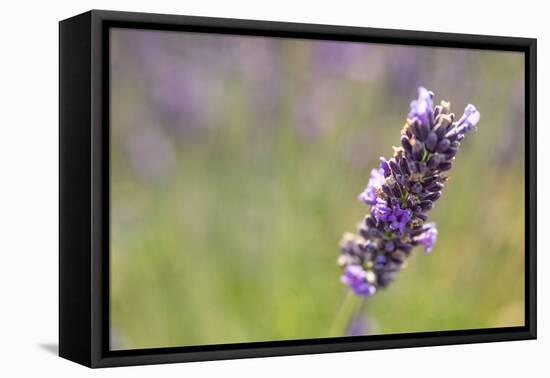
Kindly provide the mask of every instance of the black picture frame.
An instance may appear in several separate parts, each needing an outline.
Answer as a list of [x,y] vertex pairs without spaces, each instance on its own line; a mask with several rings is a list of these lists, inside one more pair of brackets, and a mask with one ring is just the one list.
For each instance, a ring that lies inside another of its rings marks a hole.
[[[59,25],[59,125],[60,213],[59,236],[59,356],[90,367],[100,367],[319,353],[532,339],[536,337],[536,39],[336,26],[153,14],[93,10],[62,21]],[[314,339],[113,351],[109,350],[109,109],[108,30],[112,27],[201,32],[383,43],[392,44],[514,51],[523,52],[525,59],[525,326],[519,327]]]

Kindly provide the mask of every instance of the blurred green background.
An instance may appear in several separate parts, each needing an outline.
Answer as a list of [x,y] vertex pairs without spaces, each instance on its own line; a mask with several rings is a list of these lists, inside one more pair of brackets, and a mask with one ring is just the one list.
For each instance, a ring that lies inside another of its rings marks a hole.
[[347,290],[339,281],[338,243],[344,231],[353,231],[369,208],[356,200],[380,156],[390,157],[419,84],[436,92],[436,101],[449,100],[458,117],[468,102],[476,105],[482,114],[479,131],[468,136],[461,149],[442,197],[430,215],[439,228],[439,239],[431,255],[417,249],[393,285],[365,302],[370,334],[466,329],[524,325],[524,288],[524,61],[521,53],[184,33],[111,29],[111,248],[110,252],[111,348],[126,349],[328,337]]

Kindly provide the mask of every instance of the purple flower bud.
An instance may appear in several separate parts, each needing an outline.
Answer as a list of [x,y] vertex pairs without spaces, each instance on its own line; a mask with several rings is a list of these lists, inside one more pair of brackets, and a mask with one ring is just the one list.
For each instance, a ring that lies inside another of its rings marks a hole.
[[421,141],[417,140],[414,140],[414,142],[412,145],[412,155],[413,159],[417,161],[421,161],[423,159],[424,153],[424,145]]
[[428,123],[421,123],[418,128],[419,134],[418,136],[420,140],[424,141],[427,137],[430,131],[430,127]]
[[364,223],[363,223],[359,225],[358,231],[359,235],[364,238],[368,240],[370,235],[369,234],[369,230],[368,226]]
[[421,192],[423,188],[421,184],[419,182],[416,182],[411,186],[411,190],[412,192],[417,194]]
[[382,191],[388,196],[390,197],[394,195],[393,194],[391,190],[388,185],[384,184],[381,187]]
[[[416,217],[422,219],[425,223],[428,219],[428,216],[425,214],[418,212],[417,211]],[[433,207],[433,204],[432,205]]]
[[409,154],[412,152],[412,147],[410,143],[409,139],[407,136],[403,135],[401,138],[401,144],[404,150]]
[[420,202],[420,207],[421,207],[423,211],[427,211],[433,208],[433,202],[429,200],[424,200]]
[[376,257],[375,262],[379,267],[384,267],[387,263],[387,258],[385,255],[381,254],[380,254]]
[[430,132],[427,137],[425,141],[425,145],[428,150],[432,152],[434,151],[436,146],[438,142],[438,138],[435,132]]
[[387,160],[382,157],[380,159],[380,166],[379,166],[383,171],[384,177],[386,177],[390,176],[391,172],[391,170]]
[[400,159],[399,164],[402,173],[403,173],[406,175],[410,175],[409,165],[406,159]]
[[421,162],[417,162],[417,171],[422,174],[425,174],[429,172],[429,170],[426,163]]
[[384,246],[385,251],[388,252],[393,252],[395,250],[395,246],[393,242],[391,241],[387,241]]
[[411,229],[409,232],[410,237],[414,237],[413,238],[425,232],[426,230],[426,228],[424,227],[418,227],[420,228]]
[[[369,234],[369,238],[379,238],[383,236],[382,226],[379,226],[379,223],[376,224],[378,225],[374,228],[369,229],[368,234]],[[378,228],[379,227],[381,228]]]
[[441,171],[446,171],[451,169],[452,167],[452,163],[447,161],[440,163],[437,169]]
[[444,186],[443,184],[438,182],[434,182],[425,188],[426,190],[430,192],[434,192],[442,190]]
[[411,171],[411,175],[415,175],[419,172],[417,164],[418,163],[413,160],[412,156],[411,156],[408,162],[410,173]]
[[424,141],[424,140],[427,136],[430,130],[429,125],[426,123],[421,122],[418,118],[411,124],[410,129],[414,137],[419,140]]
[[375,242],[369,241],[366,246],[366,250],[371,253],[375,253],[378,248],[378,247]]
[[458,150],[458,148],[450,147],[450,149],[449,147],[445,153],[445,156],[446,160],[450,160],[457,154]]
[[376,225],[376,223],[375,219],[369,216],[368,215],[365,219],[365,224],[370,228],[374,228]]
[[400,169],[398,165],[397,164],[394,159],[390,159],[389,164],[391,169],[395,176],[395,174],[400,174]]
[[392,187],[392,192],[394,196],[398,198],[402,197],[403,194],[399,184],[397,184]]
[[441,194],[441,192],[437,191],[439,192],[433,192],[427,195],[422,199],[426,200],[435,201],[440,198]]
[[416,139],[421,139],[421,134],[422,134],[420,129],[421,121],[417,119],[411,124],[410,129],[412,132],[412,133]]
[[438,143],[436,147],[436,151],[439,152],[444,152],[449,148],[451,143],[449,140],[450,139],[441,139]]
[[432,176],[424,178],[423,182],[424,186],[427,186],[435,182],[439,179],[439,175],[432,175]]
[[430,157],[427,162],[427,164],[428,168],[433,169],[435,169],[442,161],[442,159],[440,155],[439,154],[435,154],[431,156]]

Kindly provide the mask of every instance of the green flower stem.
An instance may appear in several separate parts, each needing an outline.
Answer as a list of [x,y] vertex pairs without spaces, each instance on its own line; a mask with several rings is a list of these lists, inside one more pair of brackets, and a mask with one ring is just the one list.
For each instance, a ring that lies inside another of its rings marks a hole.
[[334,320],[330,329],[329,337],[340,337],[345,335],[346,328],[359,302],[358,301],[356,296],[350,291],[348,291],[342,303]]

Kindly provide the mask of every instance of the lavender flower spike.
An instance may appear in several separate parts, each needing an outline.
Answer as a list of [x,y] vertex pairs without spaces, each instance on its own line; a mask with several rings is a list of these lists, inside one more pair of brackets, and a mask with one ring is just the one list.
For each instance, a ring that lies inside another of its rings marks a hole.
[[341,252],[337,262],[345,270],[340,280],[359,296],[370,296],[376,293],[379,288],[387,287],[403,267],[413,248],[422,245],[427,253],[433,250],[437,237],[437,230],[433,223],[428,223],[428,213],[440,197],[447,179],[446,172],[451,169],[462,141],[468,132],[475,130],[480,119],[480,114],[474,105],[468,104],[462,117],[456,122],[454,113],[450,113],[450,103],[443,101],[434,108],[433,104],[434,94],[421,86],[418,91],[418,98],[411,102],[411,109],[401,134],[401,147],[394,148],[394,156],[388,160],[381,158],[380,167],[372,170],[367,188],[357,197],[371,209],[361,224],[356,234],[346,233],[340,245]]

